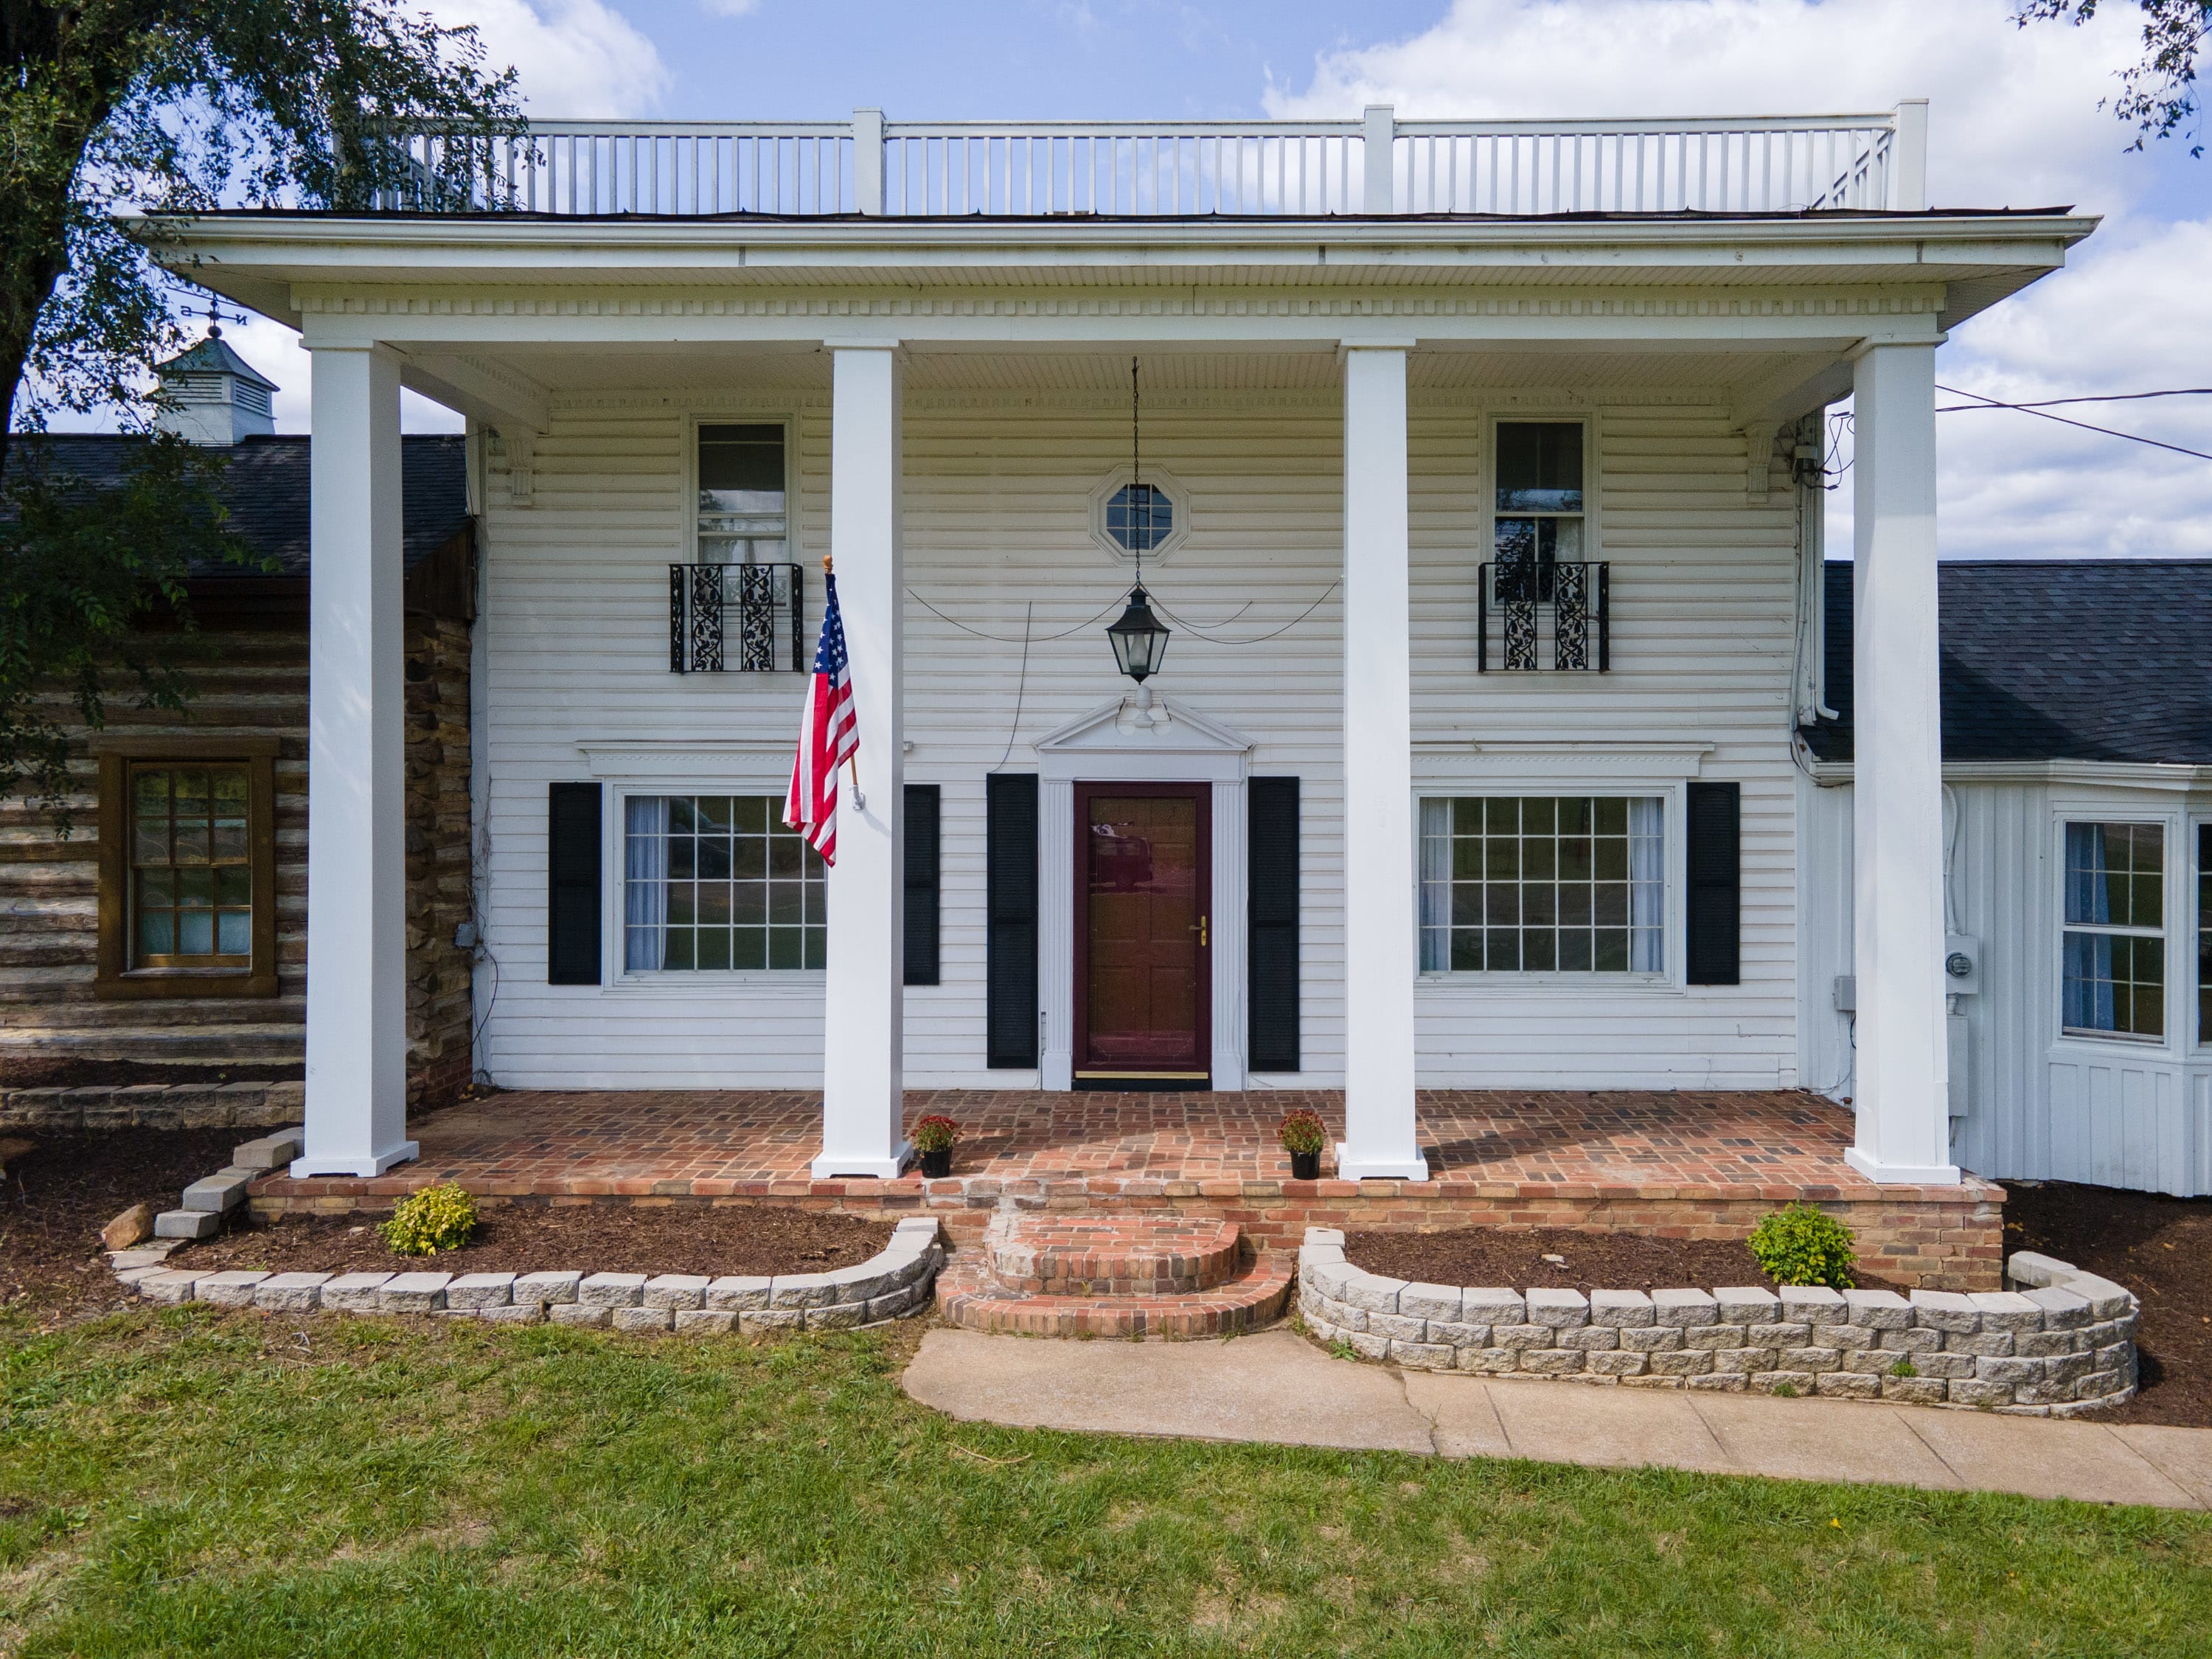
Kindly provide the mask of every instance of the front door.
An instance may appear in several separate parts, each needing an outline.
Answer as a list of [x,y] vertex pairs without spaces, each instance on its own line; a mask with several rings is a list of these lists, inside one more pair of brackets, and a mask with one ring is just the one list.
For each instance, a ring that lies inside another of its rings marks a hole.
[[1077,784],[1076,790],[1075,1085],[1097,1089],[1204,1088],[1210,1073],[1210,786],[1204,784]]

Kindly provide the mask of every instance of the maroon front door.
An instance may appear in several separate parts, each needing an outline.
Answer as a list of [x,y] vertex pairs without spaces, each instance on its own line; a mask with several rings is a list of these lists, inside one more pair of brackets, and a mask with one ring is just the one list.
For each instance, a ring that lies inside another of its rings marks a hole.
[[1076,985],[1075,1079],[1079,1088],[1204,1088],[1210,1073],[1210,787],[1204,784],[1077,784],[1076,788]]

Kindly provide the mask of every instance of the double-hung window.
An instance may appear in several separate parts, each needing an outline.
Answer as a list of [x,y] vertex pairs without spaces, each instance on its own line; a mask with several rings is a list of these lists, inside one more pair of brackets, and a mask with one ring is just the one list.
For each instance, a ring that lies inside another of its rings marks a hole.
[[747,565],[784,562],[788,532],[784,428],[776,423],[702,424],[697,429],[697,563]]
[[1554,595],[1556,566],[1582,562],[1585,559],[1584,426],[1577,421],[1498,422],[1495,442],[1495,512],[1492,535],[1498,599],[1549,602]]
[[2158,1039],[2165,1033],[2164,826],[2155,823],[2068,822],[2064,826],[2062,1025],[2070,1034]]
[[781,823],[781,800],[767,795],[630,795],[624,803],[623,957],[626,971],[822,969],[826,960],[825,866],[809,844]]
[[1421,802],[1421,968],[1425,972],[1656,974],[1664,971],[1664,803],[1659,797],[1496,797],[1428,798]]

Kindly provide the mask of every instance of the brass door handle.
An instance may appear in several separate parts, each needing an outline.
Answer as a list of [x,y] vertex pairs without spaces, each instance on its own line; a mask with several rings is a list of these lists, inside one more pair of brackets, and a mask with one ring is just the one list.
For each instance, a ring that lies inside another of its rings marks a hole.
[[1189,931],[1197,931],[1200,935],[1200,943],[1202,949],[1207,946],[1207,918],[1202,915],[1197,923],[1191,925]]

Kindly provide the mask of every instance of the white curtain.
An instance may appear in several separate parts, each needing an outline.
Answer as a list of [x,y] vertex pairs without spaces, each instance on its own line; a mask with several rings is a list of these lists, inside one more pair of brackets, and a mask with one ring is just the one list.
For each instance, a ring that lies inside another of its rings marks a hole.
[[1445,971],[1450,968],[1450,945],[1453,802],[1448,799],[1425,798],[1420,801],[1420,935],[1419,963],[1422,971]]
[[625,819],[625,970],[659,970],[665,965],[666,901],[666,837],[669,818],[668,799],[659,796],[627,797]]
[[1638,972],[1658,972],[1663,969],[1664,840],[1662,799],[1656,798],[1633,798],[1629,802],[1631,901],[1631,969]]

